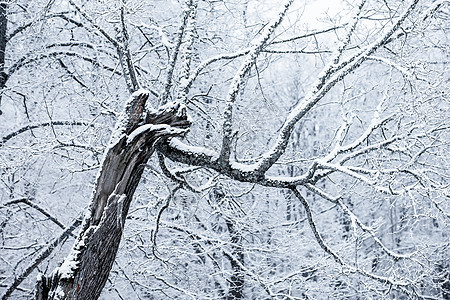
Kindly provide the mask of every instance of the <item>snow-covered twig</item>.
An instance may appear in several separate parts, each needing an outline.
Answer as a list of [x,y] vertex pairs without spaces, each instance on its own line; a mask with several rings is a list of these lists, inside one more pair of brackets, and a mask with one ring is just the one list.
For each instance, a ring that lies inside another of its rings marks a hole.
[[367,59],[381,62],[399,71],[406,79],[410,79],[414,77],[414,74],[411,72],[406,68],[386,58],[372,55],[367,58]]
[[306,200],[300,193],[296,188],[291,188],[292,191],[302,204],[305,209],[310,227],[314,235],[316,240],[321,248],[333,258],[336,262],[347,270],[353,273],[358,273],[375,280],[384,284],[388,283],[391,286],[402,289],[406,288],[408,285],[408,283],[401,281],[397,281],[388,277],[377,275],[367,271],[360,268],[354,267],[348,264],[329,247],[325,242],[318,231],[315,223],[313,219],[311,208]]
[[336,26],[332,27],[327,29],[319,30],[312,32],[300,35],[285,39],[271,42],[271,45],[283,43],[285,43],[302,39],[309,37],[315,36],[323,33],[327,33],[345,27],[343,26],[347,26],[347,24],[342,24],[344,25]]
[[7,288],[5,292],[1,297],[2,300],[8,299],[11,295],[18,287],[22,282],[24,280],[30,275],[33,270],[49,256],[57,246],[63,242],[81,223],[82,218],[78,217],[72,224],[63,231],[60,235],[47,245],[45,249],[41,251],[35,259],[29,265],[22,273],[15,277],[14,282]]
[[94,126],[88,122],[80,121],[50,121],[48,122],[39,123],[33,124],[29,124],[22,127],[10,133],[2,138],[0,142],[0,147],[2,146],[8,141],[14,137],[18,135],[27,131],[32,130],[37,128],[53,126]]
[[152,242],[152,252],[155,257],[163,261],[156,252],[157,250],[157,238],[159,230],[160,223],[161,217],[164,211],[169,207],[171,199],[173,198],[175,194],[182,186],[183,185],[178,185],[178,186],[173,189],[174,190],[169,190],[169,195],[166,197],[165,202],[161,208],[159,209],[155,223],[155,228],[152,234],[151,238]]
[[376,182],[368,178],[361,175],[354,171],[350,168],[349,167],[336,164],[329,163],[322,160],[317,160],[318,164],[319,167],[323,167],[323,168],[341,172],[355,178],[368,184],[369,185],[375,185]]
[[361,17],[362,10],[367,0],[361,0],[356,13],[353,17],[349,24],[349,28],[345,38],[338,47],[335,52],[334,57],[329,67],[331,68],[338,63],[343,54],[344,51],[349,44],[352,36]]
[[382,250],[392,258],[395,260],[410,258],[411,258],[413,254],[400,254],[393,251],[387,248],[384,244],[375,234],[372,229],[364,224],[348,207],[341,199],[338,199],[337,202],[342,209],[348,214],[352,222],[352,224],[356,224],[359,228],[360,227],[362,231],[369,234],[375,242],[379,245]]
[[179,88],[177,97],[179,102],[186,103],[187,101],[187,95],[189,90],[188,83],[188,79],[190,75],[191,65],[193,54],[193,46],[195,41],[196,33],[196,24],[197,4],[197,0],[187,0],[188,10],[189,8],[189,13],[187,25],[185,29],[185,36],[186,40],[183,48],[181,54],[182,54],[181,63],[181,72],[179,82]]
[[98,25],[96,23],[88,14],[87,12],[86,12],[72,0],[69,0],[69,3],[73,6],[74,6],[77,11],[97,30],[109,41],[117,48],[120,48],[120,45],[118,41],[113,38],[103,29]]
[[[23,203],[37,210],[62,229],[65,230],[66,228],[58,219],[46,210],[37,204],[33,202],[28,198],[17,198],[19,199],[14,199],[9,201],[2,205],[7,206],[9,206],[13,204],[16,204]],[[71,237],[75,237],[74,235],[70,233]]]
[[[190,14],[190,9],[186,9],[184,12],[182,22],[178,30],[177,35],[177,39],[174,47],[172,50],[167,68],[168,68],[165,81],[164,86],[163,94],[161,95],[160,104],[166,104],[169,96],[172,85],[173,75],[175,69],[178,56],[185,32],[188,21]],[[191,3],[194,0],[190,0]]]
[[233,59],[238,57],[243,56],[249,53],[250,49],[243,49],[243,50],[232,53],[227,53],[214,56],[204,61],[194,69],[187,80],[185,84],[186,88],[189,89],[192,85],[195,80],[201,72],[202,71],[208,66],[213,63],[218,61],[223,60]]
[[112,73],[120,76],[122,73],[118,71],[114,68],[110,67],[99,62],[94,58],[87,56],[81,54],[77,52],[66,50],[61,51],[52,51],[47,53],[37,54],[29,53],[19,59],[13,64],[8,69],[6,72],[8,77],[9,77],[20,69],[26,66],[39,60],[47,58],[72,57],[78,58],[85,61],[90,63],[93,65],[97,65],[106,70]]
[[120,25],[121,23],[120,36],[121,46],[116,48],[119,58],[120,63],[121,61],[122,68],[127,85],[130,93],[132,93],[138,90],[140,86],[137,77],[133,61],[129,47],[129,37],[127,28],[125,22],[125,12],[124,3],[122,0],[120,10]]
[[325,69],[319,77],[317,81],[313,86],[313,89],[309,91],[305,98],[290,112],[279,133],[273,146],[264,154],[262,159],[258,163],[257,169],[261,171],[268,170],[279,158],[285,151],[292,131],[295,125],[301,119],[314,107],[316,103],[324,97],[328,91],[349,74],[359,67],[368,57],[378,50],[381,46],[385,45],[392,36],[400,27],[414,9],[419,0],[413,0],[412,2],[398,20],[388,31],[388,32],[360,52],[352,56],[346,61],[337,66],[333,65]]
[[293,2],[293,0],[288,0],[284,5],[281,11],[278,15],[276,19],[271,22],[265,29],[258,41],[257,40],[250,49],[248,56],[233,78],[226,100],[226,105],[224,113],[224,119],[222,131],[223,131],[223,137],[220,158],[222,164],[226,165],[230,164],[229,160],[231,152],[232,136],[232,125],[233,107],[244,79],[256,62],[257,58],[265,46],[275,30],[282,21],[289,8]]

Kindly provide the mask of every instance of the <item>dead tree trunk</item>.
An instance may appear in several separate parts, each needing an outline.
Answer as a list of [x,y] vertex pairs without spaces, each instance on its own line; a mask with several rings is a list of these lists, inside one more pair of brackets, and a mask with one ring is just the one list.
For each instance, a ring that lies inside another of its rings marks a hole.
[[96,181],[91,202],[80,232],[71,253],[59,267],[49,276],[39,276],[36,286],[36,300],[55,299],[81,299],[85,300],[98,299],[110,273],[121,239],[124,224],[133,195],[142,175],[145,165],[153,152],[155,145],[159,140],[184,134],[189,126],[185,108],[177,103],[170,103],[155,111],[146,111],[145,104],[149,96],[148,92],[140,90],[130,98],[111,138],[110,144],[104,155],[102,166]]

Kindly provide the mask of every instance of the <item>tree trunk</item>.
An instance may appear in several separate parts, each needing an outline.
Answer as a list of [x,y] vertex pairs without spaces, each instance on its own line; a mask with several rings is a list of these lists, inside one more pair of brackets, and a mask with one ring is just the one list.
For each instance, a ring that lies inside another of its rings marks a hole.
[[230,261],[232,270],[232,275],[230,279],[230,283],[229,292],[226,299],[229,300],[239,300],[243,298],[244,280],[244,272],[241,267],[244,263],[244,255],[242,247],[242,236],[240,232],[236,229],[234,224],[230,220],[226,219],[225,220],[231,239],[232,253],[233,257],[230,257]]
[[85,300],[98,299],[110,273],[121,239],[124,224],[133,195],[142,175],[145,165],[154,151],[154,146],[159,140],[186,133],[189,124],[184,106],[177,103],[168,104],[156,111],[146,111],[145,104],[149,96],[148,92],[140,90],[130,98],[112,136],[109,146],[105,153],[100,171],[96,181],[91,202],[80,232],[71,253],[60,266],[49,276],[39,276],[36,286],[36,300],[55,299],[81,299]]
[[[7,3],[1,3],[0,6],[0,92],[5,88],[8,77],[5,71],[5,60],[6,46],[8,41],[6,36],[7,32],[7,25],[8,21],[7,14],[7,7],[8,9]],[[2,96],[0,93],[0,115],[2,114],[1,105],[2,100]]]
[[[6,36],[7,32],[7,25],[8,21],[7,14],[7,3],[1,3],[0,6],[0,73],[4,73],[5,65],[5,59],[6,45],[8,41]],[[0,77],[0,87],[4,88],[4,85],[3,74],[1,79]]]

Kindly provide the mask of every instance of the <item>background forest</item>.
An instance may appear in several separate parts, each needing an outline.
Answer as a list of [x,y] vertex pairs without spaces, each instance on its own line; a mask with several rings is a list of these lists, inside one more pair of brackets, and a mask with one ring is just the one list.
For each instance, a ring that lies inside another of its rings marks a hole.
[[188,114],[191,128],[184,136],[160,140],[147,163],[125,219],[119,250],[100,299],[450,299],[450,156],[449,1],[428,0],[297,1],[235,0],[8,0],[0,2],[0,294],[3,299],[31,299],[39,273],[50,275],[70,252],[94,192],[99,187],[94,184],[111,142],[110,137],[129,97],[138,89],[148,90],[147,110],[151,111],[168,103],[179,103]]

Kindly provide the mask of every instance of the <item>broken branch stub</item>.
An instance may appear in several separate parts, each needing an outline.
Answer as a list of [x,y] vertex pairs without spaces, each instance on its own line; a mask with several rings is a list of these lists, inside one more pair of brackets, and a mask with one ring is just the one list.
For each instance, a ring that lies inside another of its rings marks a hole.
[[140,180],[146,163],[154,151],[155,145],[159,140],[182,135],[188,131],[190,124],[185,107],[179,103],[169,103],[155,110],[146,109],[145,105],[150,93],[144,90],[139,90],[133,94],[125,106],[124,112],[120,117],[111,138],[110,144],[105,152],[101,168],[97,177],[90,205],[81,230],[71,252],[60,267],[56,268],[50,276],[39,276],[36,287],[36,299],[40,300],[49,299],[98,299],[107,280],[118,250],[122,234],[124,224],[133,195]]

